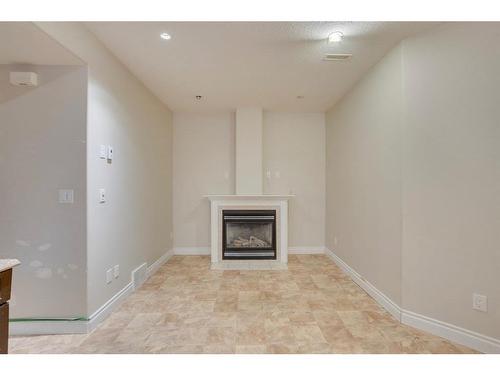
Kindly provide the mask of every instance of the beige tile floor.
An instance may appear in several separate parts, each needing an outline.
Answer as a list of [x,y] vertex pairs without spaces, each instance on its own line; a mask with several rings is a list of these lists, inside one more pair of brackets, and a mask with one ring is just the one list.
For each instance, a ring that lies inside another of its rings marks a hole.
[[92,334],[12,337],[10,341],[10,353],[473,353],[475,351],[440,338],[400,324],[381,308],[361,289],[355,284],[325,255],[290,256],[288,271],[220,271],[210,270],[209,258],[200,256],[175,256],[132,295],[104,322]]

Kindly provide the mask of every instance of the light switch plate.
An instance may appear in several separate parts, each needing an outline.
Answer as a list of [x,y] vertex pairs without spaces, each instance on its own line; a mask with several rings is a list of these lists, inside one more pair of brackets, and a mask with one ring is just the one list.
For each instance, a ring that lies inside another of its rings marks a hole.
[[99,152],[99,157],[102,159],[106,159],[107,157],[107,149],[106,145],[100,145]]
[[102,189],[99,189],[99,203],[105,203],[106,201],[106,193],[104,188],[100,188]]
[[113,147],[109,145],[108,144],[107,151],[107,159],[109,160],[113,160],[114,152]]
[[108,284],[112,282],[113,276],[113,269],[111,268],[106,271],[106,283]]
[[119,276],[119,265],[115,265],[113,268],[113,274],[114,278],[118,278]]
[[70,203],[70,204],[74,203],[74,190],[72,189],[61,189],[58,191],[59,199],[59,203]]

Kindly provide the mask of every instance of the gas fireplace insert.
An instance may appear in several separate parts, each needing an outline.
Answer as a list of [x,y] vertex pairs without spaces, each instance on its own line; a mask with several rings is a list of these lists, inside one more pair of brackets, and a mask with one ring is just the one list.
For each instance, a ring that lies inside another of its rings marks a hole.
[[276,210],[222,210],[223,220],[222,235],[223,243],[223,250],[222,259],[276,259]]

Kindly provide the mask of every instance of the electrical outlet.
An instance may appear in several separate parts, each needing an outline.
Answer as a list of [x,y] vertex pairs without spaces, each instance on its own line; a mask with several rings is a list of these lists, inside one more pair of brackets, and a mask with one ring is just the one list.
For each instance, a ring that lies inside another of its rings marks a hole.
[[113,269],[111,268],[106,271],[106,283],[109,284],[112,282],[113,276]]
[[70,189],[61,189],[57,192],[59,192],[59,203],[74,203],[74,190]]
[[115,265],[113,269],[113,272],[114,278],[118,278],[119,276],[119,265]]
[[482,295],[475,293],[473,295],[473,309],[484,312],[487,312],[487,296]]

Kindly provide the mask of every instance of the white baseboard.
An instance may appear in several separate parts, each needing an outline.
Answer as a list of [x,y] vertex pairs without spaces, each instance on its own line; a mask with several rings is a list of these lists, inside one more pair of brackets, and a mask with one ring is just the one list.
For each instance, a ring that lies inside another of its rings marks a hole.
[[365,279],[330,250],[326,249],[325,253],[347,274],[350,276],[353,281],[363,289],[377,302],[399,321],[401,321],[401,310],[399,306],[395,303],[388,297]]
[[325,252],[325,247],[323,246],[302,246],[298,247],[288,247],[288,254],[293,255],[297,255],[316,254],[324,254]]
[[[42,320],[18,321],[9,323],[9,335],[13,336],[18,335],[39,335],[62,334],[79,334],[91,332],[115,310],[134,290],[133,282],[131,281],[97,310],[86,320]],[[173,254],[173,250],[169,250],[156,261],[148,267],[146,274],[148,279],[151,276],[165,263],[170,259]]]
[[490,337],[444,322],[413,312],[403,309],[375,287],[360,275],[329,249],[325,249],[325,253],[357,284],[363,289],[377,302],[399,321],[402,323],[427,332],[453,341],[484,353],[500,354],[500,340]]
[[484,353],[495,354],[500,354],[500,340],[480,334],[476,332],[441,321],[425,316],[406,310],[402,310],[402,323],[447,339],[474,349]]
[[210,247],[178,247],[174,248],[174,254],[177,255],[210,255]]
[[87,332],[91,332],[96,328],[98,324],[102,322],[134,291],[134,286],[132,282],[130,282],[89,317],[88,323]]
[[174,254],[174,250],[170,249],[156,261],[147,268],[147,274],[146,272],[147,278],[148,278],[158,271],[157,270],[171,258]]
[[9,322],[9,336],[41,335],[62,334],[83,334],[88,332],[88,321],[80,321],[76,320],[74,321],[62,320],[58,321],[56,320],[52,321],[48,320],[32,320],[30,321],[21,321]]

